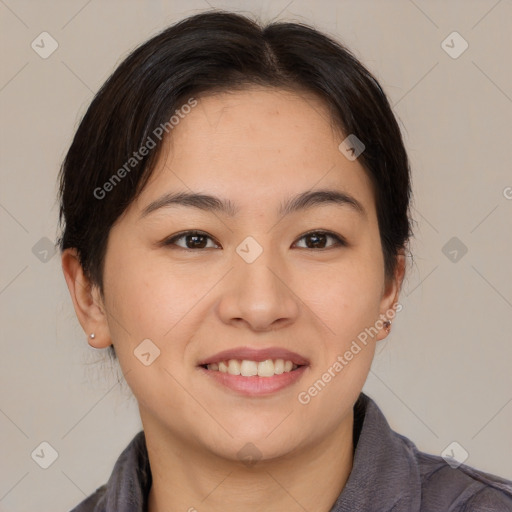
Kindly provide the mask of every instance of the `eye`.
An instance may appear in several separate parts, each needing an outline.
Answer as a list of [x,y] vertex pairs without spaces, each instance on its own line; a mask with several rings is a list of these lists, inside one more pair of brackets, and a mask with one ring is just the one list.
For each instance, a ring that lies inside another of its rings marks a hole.
[[[173,236],[167,239],[163,243],[164,246],[175,245],[184,249],[200,249],[220,247],[215,242],[211,245],[208,246],[208,240],[213,241],[213,238],[207,234],[203,232],[197,231],[186,231]],[[185,245],[178,244],[177,242],[183,240]]]
[[[323,249],[340,246],[347,246],[346,242],[340,237],[332,232],[324,231],[313,231],[303,235],[299,240],[303,239],[307,240],[306,247],[302,247],[300,248],[313,249]],[[335,241],[335,243],[330,245],[331,246],[326,247],[326,243],[329,238]]]
[[[203,232],[194,230],[179,233],[165,240],[162,245],[169,246],[174,245],[186,250],[192,250],[214,248],[220,247],[211,236]],[[298,240],[306,240],[306,245],[299,248],[312,249],[327,249],[332,247],[345,246],[348,244],[339,236],[329,231],[316,230],[303,235]],[[327,245],[328,239],[334,240],[334,243]],[[293,245],[297,246],[298,242]]]

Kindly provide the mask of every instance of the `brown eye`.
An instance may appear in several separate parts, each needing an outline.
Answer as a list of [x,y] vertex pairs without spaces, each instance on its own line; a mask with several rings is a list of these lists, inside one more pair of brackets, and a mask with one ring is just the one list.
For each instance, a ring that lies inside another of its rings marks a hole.
[[[339,246],[346,246],[345,241],[335,234],[330,232],[322,231],[315,231],[306,234],[302,236],[299,240],[307,240],[304,248],[311,249],[322,249]],[[329,239],[335,240],[335,243],[326,246]]]
[[[194,231],[186,231],[188,232],[183,232],[168,239],[163,244],[167,246],[175,245],[181,248],[193,250],[196,249],[215,248],[219,246],[212,240],[214,239],[205,233]],[[213,245],[208,245],[209,241],[213,241]],[[177,242],[182,241],[181,244]]]

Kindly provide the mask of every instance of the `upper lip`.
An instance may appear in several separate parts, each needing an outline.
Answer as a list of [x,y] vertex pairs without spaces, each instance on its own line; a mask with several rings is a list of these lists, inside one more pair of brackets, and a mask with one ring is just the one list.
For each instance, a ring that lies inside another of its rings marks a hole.
[[222,361],[226,361],[231,359],[240,360],[249,360],[259,362],[269,359],[277,360],[278,359],[289,360],[293,363],[299,366],[308,365],[309,361],[307,359],[296,353],[283,348],[275,347],[271,347],[263,349],[257,349],[249,347],[240,347],[222,351],[201,360],[197,365],[202,366],[213,363],[218,363]]

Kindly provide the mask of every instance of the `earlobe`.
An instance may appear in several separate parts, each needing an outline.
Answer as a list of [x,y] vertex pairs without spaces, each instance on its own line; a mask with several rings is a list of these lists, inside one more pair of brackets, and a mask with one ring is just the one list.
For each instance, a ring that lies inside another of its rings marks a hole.
[[400,293],[405,273],[405,251],[403,249],[398,252],[396,259],[396,265],[394,277],[386,283],[386,285],[382,299],[381,304],[380,318],[382,322],[382,328],[377,336],[377,341],[384,339],[391,332],[391,323],[400,309],[398,309]]
[[97,286],[93,285],[85,275],[81,266],[76,249],[70,248],[63,251],[61,258],[63,272],[74,307],[78,319],[87,336],[88,343],[94,348],[105,348],[111,345],[110,333],[108,327],[107,319],[103,302]]

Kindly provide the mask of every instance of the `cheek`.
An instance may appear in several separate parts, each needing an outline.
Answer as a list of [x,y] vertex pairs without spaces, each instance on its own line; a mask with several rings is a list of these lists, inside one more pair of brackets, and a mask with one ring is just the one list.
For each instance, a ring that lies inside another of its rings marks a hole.
[[377,265],[378,259],[366,258],[359,253],[355,253],[337,265],[330,266],[325,269],[307,273],[311,277],[303,282],[299,294],[306,299],[307,304],[323,319],[331,330],[339,334],[342,325],[345,338],[348,333],[347,329],[357,329],[365,326],[368,321],[373,322],[378,318],[383,276],[381,269]]
[[310,305],[326,327],[324,335],[317,338],[318,344],[316,364],[311,367],[311,373],[297,399],[303,408],[304,422],[310,421],[310,417],[324,417],[325,428],[334,428],[341,420],[344,409],[341,404],[348,405],[355,401],[366,380],[373,360],[375,349],[374,331],[370,330],[379,317],[379,311],[381,284],[381,275],[373,260],[373,265],[360,265],[361,260],[359,262],[340,266],[337,273],[329,273],[329,279],[321,282],[329,283],[322,292],[310,297]]
[[181,283],[182,279],[162,258],[156,258],[149,252],[136,247],[120,243],[114,238],[112,242],[112,247],[105,260],[105,290],[108,295],[112,315],[121,319],[132,328],[127,330],[136,335],[162,337],[178,320],[183,310],[187,305],[187,296],[193,294],[193,290]]
[[[105,262],[105,288],[107,303],[109,327],[120,365],[130,388],[136,397],[140,407],[149,409],[162,407],[166,410],[181,410],[191,406],[181,385],[186,379],[184,360],[186,343],[190,336],[189,318],[187,313],[197,301],[196,294],[185,282],[186,278],[182,274],[171,273],[165,264],[133,248],[129,250],[119,245],[119,250],[111,252]],[[140,349],[142,341],[150,339],[152,344],[143,345],[149,353],[150,364],[146,365]],[[181,422],[179,428],[187,428]]]
[[112,340],[120,357],[123,352],[130,353],[145,339],[151,339],[161,351],[164,347],[162,341],[171,336],[170,331],[184,314],[183,310],[186,306],[182,291],[169,273],[159,266],[146,254],[135,248],[113,243],[105,261],[105,294],[109,327]]

